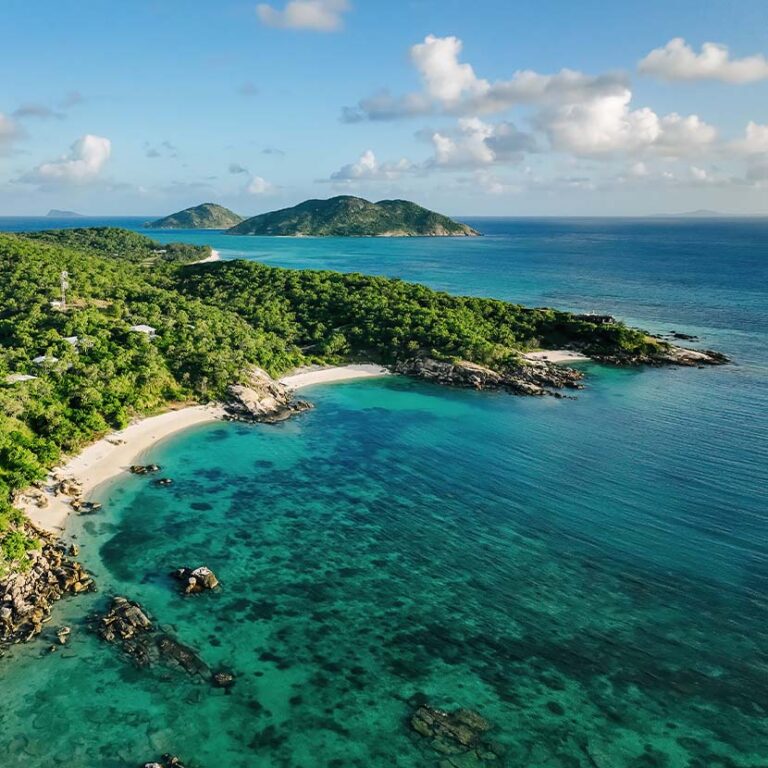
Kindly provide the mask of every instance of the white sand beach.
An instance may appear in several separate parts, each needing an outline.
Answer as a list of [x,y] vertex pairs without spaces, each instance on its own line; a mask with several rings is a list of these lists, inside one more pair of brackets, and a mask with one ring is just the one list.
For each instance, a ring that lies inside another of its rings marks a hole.
[[336,382],[361,378],[376,377],[391,375],[390,371],[378,365],[372,364],[351,364],[346,366],[330,367],[310,367],[299,369],[293,373],[280,379],[280,383],[293,390],[316,384]]
[[544,361],[554,363],[588,361],[590,358],[581,353],[570,350],[559,350],[541,350],[524,354],[525,359],[533,361]]
[[221,256],[219,250],[211,249],[211,255],[194,263],[197,264],[216,262],[221,260]]
[[[140,454],[164,438],[174,433],[192,426],[217,420],[223,416],[223,408],[215,405],[185,407],[140,420],[124,429],[106,436],[89,446],[62,466],[54,469],[48,479],[52,485],[52,475],[75,478],[82,483],[84,497],[88,497],[98,485],[127,470]],[[55,495],[50,484],[44,489],[48,502],[47,506],[40,508],[28,499],[19,504],[34,524],[43,529],[54,532],[64,530],[66,519],[72,511],[69,497]]]

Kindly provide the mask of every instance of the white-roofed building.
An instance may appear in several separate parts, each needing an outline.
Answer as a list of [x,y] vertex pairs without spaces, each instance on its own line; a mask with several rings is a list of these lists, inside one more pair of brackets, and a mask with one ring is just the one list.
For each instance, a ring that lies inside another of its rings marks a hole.
[[8,375],[5,380],[7,384],[11,384],[33,380],[39,378],[33,375],[16,373]]
[[77,336],[71,336],[69,337],[65,337],[64,340],[68,343],[74,347],[77,347],[79,344],[79,337]]
[[154,338],[157,334],[155,328],[146,324],[139,324],[130,327],[130,330],[134,332],[142,333],[146,335],[151,338]]
[[40,355],[32,360],[33,364],[40,365],[53,364],[59,361],[57,357],[50,355]]

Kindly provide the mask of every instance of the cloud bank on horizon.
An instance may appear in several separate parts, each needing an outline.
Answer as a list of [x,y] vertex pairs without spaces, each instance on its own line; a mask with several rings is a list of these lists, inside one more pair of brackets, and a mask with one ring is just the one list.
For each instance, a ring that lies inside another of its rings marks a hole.
[[[105,192],[143,206],[172,207],[193,202],[203,189],[221,199],[246,205],[249,199],[295,200],[334,189],[373,196],[412,196],[454,209],[485,198],[492,213],[530,198],[545,204],[585,202],[589,192],[596,205],[620,198],[635,207],[651,190],[685,207],[717,207],[719,201],[737,200],[746,209],[767,211],[764,192],[768,182],[768,114],[765,110],[768,59],[760,52],[736,53],[726,43],[705,40],[697,46],[683,37],[663,38],[617,68],[584,69],[589,52],[570,50],[548,58],[556,64],[550,68],[526,66],[526,57],[510,47],[492,56],[457,34],[428,32],[404,47],[384,43],[377,49],[378,67],[365,68],[366,41],[356,23],[362,8],[346,0],[291,0],[253,5],[251,30],[274,44],[268,61],[287,67],[293,57],[305,62],[283,81],[275,67],[261,72],[246,68],[231,85],[233,119],[222,108],[210,121],[202,109],[193,126],[164,112],[161,101],[153,104],[163,121],[159,136],[144,128],[139,141],[130,142],[109,118],[109,110],[131,119],[118,101],[100,105],[70,88],[63,97],[26,98],[0,107],[0,169],[6,189],[26,200],[48,200],[68,189],[85,199],[105,199]],[[314,100],[303,79],[314,79],[317,67],[305,68],[320,55],[346,72],[326,79],[327,92],[354,94]],[[148,160],[157,170],[123,158],[131,156]],[[728,112],[711,108],[724,99],[730,105]],[[230,66],[225,59],[209,59],[217,68]],[[274,91],[270,78],[280,81],[283,92]],[[267,130],[273,120],[283,127],[275,133]],[[186,139],[191,127],[195,132],[194,143]],[[485,72],[496,63],[496,76]],[[669,107],[653,107],[654,99]]]

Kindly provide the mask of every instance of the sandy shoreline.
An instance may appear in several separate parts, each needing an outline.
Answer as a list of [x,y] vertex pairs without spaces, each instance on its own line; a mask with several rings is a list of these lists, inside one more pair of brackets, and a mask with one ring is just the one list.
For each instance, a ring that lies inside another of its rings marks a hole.
[[200,264],[207,263],[216,262],[221,260],[221,256],[219,250],[212,249],[210,256],[193,263],[196,264]]
[[372,364],[352,364],[344,366],[323,368],[319,367],[310,367],[302,369],[280,379],[280,383],[292,390],[311,385],[363,378],[391,375],[390,371],[378,365]]
[[[223,416],[223,408],[215,405],[185,407],[143,419],[120,431],[112,433],[90,445],[62,466],[55,468],[52,472],[64,477],[73,477],[82,483],[83,493],[86,498],[99,485],[127,470],[137,456],[165,437],[194,425],[215,421]],[[68,497],[54,495],[48,484],[45,488],[48,504],[42,509],[29,501],[18,504],[36,526],[50,531],[63,531],[68,515],[72,512]]]
[[524,356],[525,359],[533,361],[544,361],[554,363],[569,362],[588,361],[590,358],[581,353],[570,350],[539,350],[539,351],[527,353]]
[[[93,443],[63,465],[53,469],[43,489],[48,501],[47,506],[40,508],[29,499],[23,497],[18,505],[37,527],[58,533],[64,530],[66,521],[72,510],[69,497],[53,495],[53,474],[78,480],[82,484],[83,496],[87,499],[96,487],[126,471],[142,453],[164,438],[195,425],[209,423],[223,418],[224,412],[222,405],[212,404],[185,407],[142,419]],[[390,372],[376,365],[363,364],[326,368],[314,367],[300,370],[281,379],[282,383],[291,390],[314,384],[329,383],[366,377],[386,375]]]

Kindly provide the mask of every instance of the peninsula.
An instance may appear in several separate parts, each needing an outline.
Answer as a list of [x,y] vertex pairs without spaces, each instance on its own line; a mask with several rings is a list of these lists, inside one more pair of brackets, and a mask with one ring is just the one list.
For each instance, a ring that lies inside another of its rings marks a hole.
[[156,229],[228,229],[243,221],[243,217],[220,205],[212,203],[204,203],[199,205],[182,210],[160,219],[145,224],[145,228]]
[[[24,234],[0,234],[0,301],[3,331],[0,343],[0,588],[29,571],[36,579],[45,568],[70,569],[45,533],[33,527],[18,506],[47,505],[45,482],[84,511],[91,508],[82,498],[84,486],[104,475],[112,458],[123,466],[143,435],[153,438],[164,430],[218,417],[244,421],[278,422],[312,406],[293,398],[296,387],[350,375],[380,375],[382,369],[442,384],[542,396],[580,388],[583,372],[553,363],[554,359],[578,360],[585,356],[605,363],[702,366],[726,361],[719,353],[683,349],[604,315],[582,315],[488,299],[455,296],[396,279],[321,271],[282,269],[244,260],[210,261],[210,248],[187,245],[161,245],[138,233],[112,228],[80,228]],[[85,579],[55,581],[63,587],[41,591],[39,609],[13,608],[0,628],[0,643],[33,636],[62,592],[85,589]],[[82,483],[70,477],[50,477],[48,472],[98,439],[113,435],[70,467],[80,467]],[[141,417],[191,405],[223,406],[196,410],[115,435]],[[361,362],[377,363],[376,368],[358,365],[341,373],[316,368]],[[303,367],[303,373],[279,382],[273,378]],[[68,274],[66,297],[62,299],[62,273]],[[52,582],[38,579],[40,588]]]
[[265,213],[245,220],[230,229],[229,234],[247,235],[337,237],[412,237],[479,236],[479,232],[464,224],[405,200],[385,200],[375,203],[355,196],[338,196],[332,198],[307,200],[293,207]]

